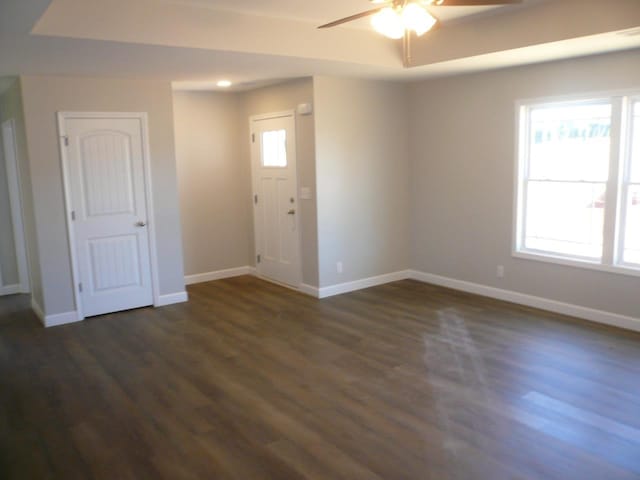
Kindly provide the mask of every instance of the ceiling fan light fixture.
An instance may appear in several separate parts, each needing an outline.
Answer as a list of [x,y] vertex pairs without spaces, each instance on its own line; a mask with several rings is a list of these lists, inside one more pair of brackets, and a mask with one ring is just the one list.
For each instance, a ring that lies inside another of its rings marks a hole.
[[415,3],[408,3],[403,9],[401,15],[402,24],[406,30],[413,30],[420,37],[433,28],[437,21],[425,8]]
[[379,12],[372,16],[371,23],[375,31],[392,39],[399,39],[403,37],[405,29],[401,16],[391,7],[386,7],[379,11]]

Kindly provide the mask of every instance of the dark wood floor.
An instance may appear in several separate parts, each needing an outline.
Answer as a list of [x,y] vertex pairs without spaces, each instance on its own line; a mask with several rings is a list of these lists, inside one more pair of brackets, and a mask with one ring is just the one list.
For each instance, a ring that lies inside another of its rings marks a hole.
[[640,335],[409,281],[404,281],[319,301],[247,276],[190,287],[189,303],[156,309],[145,309],[95,318],[80,324],[44,330],[28,308],[26,296],[0,298],[0,479],[6,479],[294,479],[603,479],[640,479]]

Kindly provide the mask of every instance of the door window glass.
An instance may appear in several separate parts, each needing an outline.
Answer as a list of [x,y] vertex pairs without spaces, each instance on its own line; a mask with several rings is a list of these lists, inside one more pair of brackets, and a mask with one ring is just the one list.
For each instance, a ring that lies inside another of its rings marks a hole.
[[266,131],[262,133],[262,155],[261,155],[263,167],[287,167],[286,136],[286,130],[280,130]]

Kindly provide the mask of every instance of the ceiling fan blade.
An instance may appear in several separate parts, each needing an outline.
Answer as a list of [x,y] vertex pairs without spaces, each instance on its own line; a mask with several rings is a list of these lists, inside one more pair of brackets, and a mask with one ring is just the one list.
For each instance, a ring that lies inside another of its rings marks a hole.
[[347,17],[322,25],[318,27],[320,29],[329,28],[349,22],[362,18],[373,15],[383,9],[385,7],[380,7],[367,11],[363,12]]
[[522,0],[444,0],[440,2],[437,0],[431,2],[429,6],[481,6],[502,5],[517,4],[522,3]]

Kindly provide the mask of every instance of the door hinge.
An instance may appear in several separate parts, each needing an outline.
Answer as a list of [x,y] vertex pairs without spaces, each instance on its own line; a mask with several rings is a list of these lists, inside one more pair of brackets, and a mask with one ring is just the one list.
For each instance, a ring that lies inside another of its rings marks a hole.
[[75,221],[76,219],[76,215],[75,211],[71,211],[71,217],[72,221]]
[[259,253],[257,256],[257,263],[261,263],[261,256]]
[[252,133],[251,138],[252,136],[252,143],[255,143],[255,133]]
[[83,291],[83,285],[81,281],[78,285],[78,289],[81,294]]
[[254,196],[254,204],[257,204],[258,202],[258,196],[256,193]]
[[67,135],[63,135],[65,136],[62,136],[64,143],[64,145],[68,147],[69,145],[69,137]]

